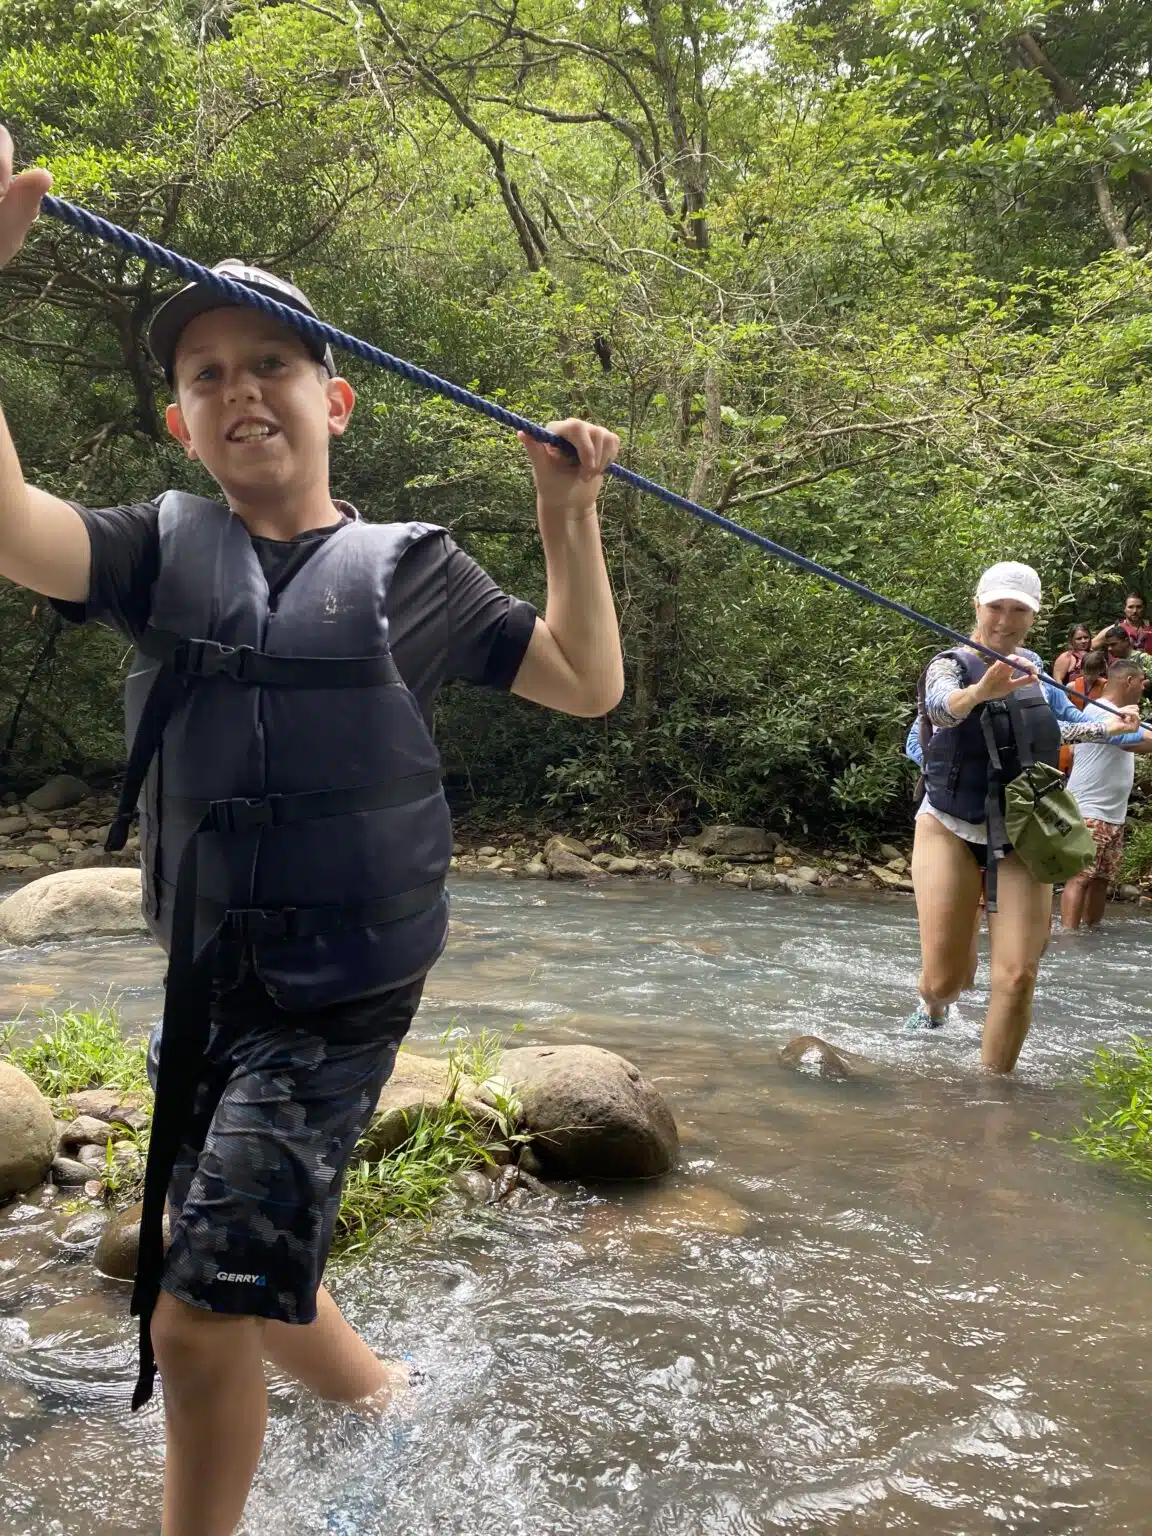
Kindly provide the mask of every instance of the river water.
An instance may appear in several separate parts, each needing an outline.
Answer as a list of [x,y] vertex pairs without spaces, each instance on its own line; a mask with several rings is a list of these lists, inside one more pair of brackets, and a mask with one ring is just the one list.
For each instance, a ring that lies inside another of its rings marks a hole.
[[[975,1071],[985,975],[942,1037],[902,1036],[917,973],[914,913],[906,901],[801,898],[692,886],[614,886],[609,890],[463,879],[456,884],[454,941],[431,978],[413,1038],[427,1047],[449,1026],[523,1028],[517,1043],[593,1042],[630,1056],[668,1097],[683,1131],[683,1171],[658,1185],[626,1190],[571,1191],[519,1210],[461,1211],[389,1245],[339,1282],[341,1304],[381,1352],[409,1351],[428,1374],[403,1419],[368,1424],[276,1385],[267,1448],[243,1530],[253,1536],[339,1531],[421,1536],[749,1536],[759,1532],[1102,1533],[1152,1531],[1152,1227],[1148,1195],[1070,1157],[1053,1141],[1077,1115],[1075,1079],[1098,1042],[1118,1044],[1145,1022],[1150,923],[1133,915],[1112,917],[1100,935],[1054,941],[1038,992],[1036,1025],[1013,1081],[988,1080]],[[52,1252],[53,1215],[24,1206],[0,1220],[0,1522],[6,1536],[128,1536],[157,1532],[163,1422],[157,1407],[128,1413],[134,1342],[123,1288]],[[56,1006],[117,990],[130,1028],[157,1014],[161,956],[141,942],[121,940],[4,955],[0,1016],[55,992]],[[781,1066],[777,1049],[796,1033],[818,1033],[877,1064],[869,1080],[829,1083]]]

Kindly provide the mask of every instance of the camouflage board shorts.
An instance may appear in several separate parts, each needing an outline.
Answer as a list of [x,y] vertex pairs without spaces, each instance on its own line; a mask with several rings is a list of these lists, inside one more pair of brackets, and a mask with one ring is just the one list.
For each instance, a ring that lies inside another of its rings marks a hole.
[[[423,979],[377,996],[300,1014],[278,1008],[253,977],[216,996],[205,1065],[189,1130],[177,1160],[169,1190],[170,1236],[161,1289],[188,1303],[207,1310],[304,1324],[316,1318],[315,1299],[331,1243],[346,1167],[371,1115],[420,1000]],[[149,1070],[154,1084],[160,1034],[159,1024],[150,1041]]]
[[1125,824],[1108,822],[1097,818],[1086,818],[1085,824],[1091,833],[1096,845],[1096,855],[1094,863],[1086,873],[1094,877],[1114,882],[1120,863],[1124,846]]

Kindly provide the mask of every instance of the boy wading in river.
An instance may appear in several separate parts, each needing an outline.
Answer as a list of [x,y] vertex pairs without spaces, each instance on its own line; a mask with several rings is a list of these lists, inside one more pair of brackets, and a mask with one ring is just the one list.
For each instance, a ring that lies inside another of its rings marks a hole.
[[[404,1383],[404,1367],[382,1363],[344,1320],[321,1282],[347,1162],[380,1092],[448,931],[444,889],[452,835],[427,721],[436,688],[454,676],[497,687],[569,714],[596,716],[616,706],[624,686],[618,629],[595,510],[602,477],[620,444],[606,429],[571,419],[553,426],[577,448],[579,469],[556,450],[527,439],[549,587],[545,617],[506,595],[435,526],[369,523],[329,493],[329,442],[346,432],[355,398],[327,352],[265,315],[192,285],[154,315],[150,343],[173,392],[167,427],[219,485],[224,503],[169,492],[155,501],[93,511],[25,485],[12,440],[0,415],[0,574],[52,599],[68,617],[113,623],[137,648],[125,695],[131,744],[128,796],[114,834],[122,841],[139,790],[144,915],[170,956],[134,1310],[142,1316],[140,1403],[150,1394],[154,1353],[164,1388],[167,1435],[163,1536],[227,1536],[240,1521],[264,1436],[266,1360],[333,1401],[383,1400]],[[0,266],[19,251],[51,178],[37,169],[12,178],[12,141],[0,127]],[[270,274],[229,262],[226,275],[310,313],[305,296]],[[165,1197],[172,1217],[167,1256],[158,1241]]]

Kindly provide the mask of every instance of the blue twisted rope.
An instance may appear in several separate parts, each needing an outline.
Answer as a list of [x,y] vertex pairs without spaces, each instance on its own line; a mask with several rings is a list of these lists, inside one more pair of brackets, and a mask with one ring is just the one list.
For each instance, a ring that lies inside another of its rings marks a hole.
[[[72,203],[48,194],[41,199],[43,212],[99,240],[119,247],[143,260],[217,292],[227,303],[253,306],[313,340],[329,344],[437,394],[575,457],[571,443],[519,414],[300,311],[280,303]],[[773,556],[890,611],[953,642],[974,648],[993,661],[1009,661],[1006,657],[963,634],[855,580],[802,555],[615,462],[607,473],[621,482],[688,513]],[[1072,690],[1041,671],[1041,680],[1068,695]],[[1098,707],[1118,716],[1121,712],[1103,700],[1095,700]]]

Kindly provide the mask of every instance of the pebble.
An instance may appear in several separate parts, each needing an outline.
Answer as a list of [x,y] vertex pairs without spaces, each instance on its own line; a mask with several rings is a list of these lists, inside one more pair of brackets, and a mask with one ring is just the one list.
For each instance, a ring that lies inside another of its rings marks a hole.
[[494,846],[486,845],[477,850],[477,856],[483,858],[488,858],[498,855],[498,850]]
[[704,856],[692,849],[677,848],[671,856],[672,863],[677,869],[691,871],[704,870],[707,862]]
[[57,860],[60,850],[56,844],[49,842],[32,844],[27,851],[37,862],[53,862]]
[[642,867],[639,860],[629,856],[609,858],[605,866],[609,873],[626,875],[635,873]]
[[7,1423],[11,1424],[21,1419],[29,1419],[38,1415],[42,1410],[40,1399],[29,1389],[16,1382],[0,1382],[0,1417]]
[[478,1205],[489,1203],[493,1197],[494,1182],[477,1169],[462,1169],[453,1176],[452,1187]]
[[58,1185],[84,1185],[91,1177],[90,1165],[75,1159],[57,1156],[52,1162],[52,1177]]
[[91,1145],[102,1147],[112,1140],[115,1133],[111,1124],[104,1120],[87,1114],[80,1114],[72,1121],[58,1122],[60,1143],[63,1148]]
[[55,1245],[65,1253],[86,1254],[93,1251],[107,1223],[108,1217],[104,1212],[86,1212],[69,1220],[55,1238]]
[[50,827],[47,832],[47,836],[50,841],[63,844],[69,842],[71,838],[70,832],[62,828],[56,827]]

